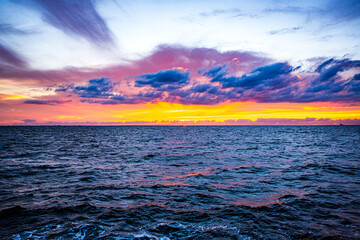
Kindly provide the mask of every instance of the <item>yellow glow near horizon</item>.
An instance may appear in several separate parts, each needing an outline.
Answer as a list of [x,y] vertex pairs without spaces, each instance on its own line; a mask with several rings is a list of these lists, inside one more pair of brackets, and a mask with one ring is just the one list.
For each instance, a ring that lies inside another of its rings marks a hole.
[[2,98],[2,99],[7,100],[12,100],[24,98],[27,98],[27,96],[19,95],[10,95],[12,96],[7,96]]
[[121,122],[134,121],[210,121],[212,120],[220,122],[231,120],[245,119],[254,121],[260,118],[285,118],[290,119],[294,118],[299,119],[304,119],[309,117],[314,118],[329,118],[333,120],[344,119],[354,119],[360,117],[360,106],[351,108],[334,106],[322,107],[320,103],[314,105],[316,106],[303,106],[303,104],[293,103],[270,103],[266,104],[262,103],[253,103],[249,102],[243,103],[226,103],[215,105],[186,105],[162,102],[154,104],[144,104],[141,108],[125,110],[116,116]]
[[18,105],[16,109],[12,108],[4,109],[0,120],[0,124],[6,124],[19,123],[24,119],[34,119],[38,123],[42,123],[50,121],[58,123],[100,123],[128,123],[130,124],[139,122],[145,124],[169,124],[178,122],[180,124],[188,122],[200,122],[205,121],[211,123],[220,123],[230,120],[248,120],[255,121],[259,119],[301,119],[312,118],[321,119],[328,118],[332,120],[349,119],[360,119],[360,106],[343,106],[338,103],[264,103],[246,102],[224,103],[216,105],[184,105],[180,104],[163,102],[129,105],[107,105],[73,102],[74,103],[55,105],[36,105],[36,108],[23,104]]

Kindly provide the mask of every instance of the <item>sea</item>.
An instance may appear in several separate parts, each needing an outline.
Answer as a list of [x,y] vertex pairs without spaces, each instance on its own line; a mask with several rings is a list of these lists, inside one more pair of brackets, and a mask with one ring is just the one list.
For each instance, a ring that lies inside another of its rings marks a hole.
[[139,240],[206,239],[360,239],[360,126],[14,126],[0,127],[0,239],[135,239]]

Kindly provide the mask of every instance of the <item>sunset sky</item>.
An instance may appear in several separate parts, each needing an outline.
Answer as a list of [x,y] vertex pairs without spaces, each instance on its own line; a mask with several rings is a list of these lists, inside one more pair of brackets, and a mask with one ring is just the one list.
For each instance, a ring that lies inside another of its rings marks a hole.
[[96,0],[92,1],[68,0],[2,0],[0,4],[0,125],[56,125],[173,124],[177,125],[196,124],[262,125],[275,124],[315,125],[324,124],[360,124],[360,0],[308,0],[206,1]]

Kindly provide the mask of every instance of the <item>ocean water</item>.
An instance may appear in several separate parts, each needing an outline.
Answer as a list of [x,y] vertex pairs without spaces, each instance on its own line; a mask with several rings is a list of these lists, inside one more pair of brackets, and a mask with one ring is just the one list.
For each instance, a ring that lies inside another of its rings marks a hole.
[[112,127],[0,127],[0,239],[248,239],[360,239],[360,126],[217,126],[211,127],[118,126]]

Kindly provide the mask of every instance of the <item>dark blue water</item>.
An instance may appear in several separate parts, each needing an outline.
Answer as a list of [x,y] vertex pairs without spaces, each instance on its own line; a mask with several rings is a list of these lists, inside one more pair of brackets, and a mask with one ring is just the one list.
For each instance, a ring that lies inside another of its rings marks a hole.
[[0,127],[0,239],[254,239],[360,239],[360,126],[310,126],[248,127],[150,127],[125,126],[121,127]]

